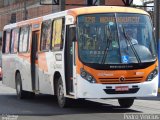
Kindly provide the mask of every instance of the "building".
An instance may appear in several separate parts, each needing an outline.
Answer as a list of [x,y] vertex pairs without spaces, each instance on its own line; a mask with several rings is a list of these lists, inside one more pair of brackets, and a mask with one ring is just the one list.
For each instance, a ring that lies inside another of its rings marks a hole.
[[[25,19],[29,19],[40,16],[55,12],[60,11],[63,9],[68,9],[76,7],[81,7],[87,3],[87,0],[60,0],[66,2],[67,5],[66,6],[56,5],[42,5],[40,4],[40,0],[0,0],[0,38],[2,37],[2,33],[3,27],[7,24],[16,22],[21,21]],[[123,1],[121,0],[100,0],[102,1],[106,4],[104,5],[124,5]],[[68,5],[70,4],[80,4],[76,6],[74,5]],[[98,0],[97,5],[101,4],[100,3]],[[93,0],[95,1],[97,0]]]
[[144,2],[144,6],[146,6],[144,10],[145,10],[150,13],[151,13],[151,16],[154,17],[153,14],[154,16],[154,0],[147,0],[145,1]]

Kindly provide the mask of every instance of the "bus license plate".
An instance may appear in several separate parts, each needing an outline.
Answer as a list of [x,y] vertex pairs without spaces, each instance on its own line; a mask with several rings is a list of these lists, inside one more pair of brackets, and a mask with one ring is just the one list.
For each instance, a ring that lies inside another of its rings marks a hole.
[[128,91],[129,89],[129,87],[127,86],[116,86],[115,89],[117,91]]

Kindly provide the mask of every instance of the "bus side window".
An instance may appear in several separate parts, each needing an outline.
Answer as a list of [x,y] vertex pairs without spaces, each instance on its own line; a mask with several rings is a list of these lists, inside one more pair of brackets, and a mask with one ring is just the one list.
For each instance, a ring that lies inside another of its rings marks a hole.
[[5,32],[4,30],[3,41],[3,47],[2,52],[7,54],[8,52],[9,54],[10,41],[10,35],[11,37],[10,32],[11,31],[7,30]]
[[41,51],[48,51],[50,47],[51,35],[51,31],[52,21],[50,20],[46,20],[48,21],[44,21],[42,24],[42,29],[41,42]]
[[16,53],[17,51],[18,43],[19,33],[19,29],[17,28],[15,29],[13,29],[11,35],[12,33],[11,38],[10,51],[12,53]]
[[54,49],[55,50],[59,50],[63,49],[64,34],[65,32],[65,19],[63,18],[59,18],[61,19],[57,19],[53,21],[53,24],[52,29],[53,27],[52,36],[52,51]]
[[19,47],[19,52],[27,52],[28,50],[29,34],[30,29],[29,31],[30,27],[29,26],[25,26],[21,28],[20,33],[19,41],[19,45],[18,49]]

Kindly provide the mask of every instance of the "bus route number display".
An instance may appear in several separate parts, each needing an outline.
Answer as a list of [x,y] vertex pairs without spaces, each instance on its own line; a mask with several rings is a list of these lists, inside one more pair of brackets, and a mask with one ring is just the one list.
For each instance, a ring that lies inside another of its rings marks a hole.
[[116,17],[116,19],[113,17],[100,17],[100,23],[113,22],[115,22],[117,18],[117,22],[122,23],[139,23],[140,22],[140,18],[138,17]]
[[95,18],[97,17],[90,16],[86,16],[85,18],[85,22],[90,23],[100,22],[100,23],[115,22],[117,20],[118,23],[139,23],[140,22],[140,18],[135,16],[131,17],[124,16],[122,17],[116,17],[116,20],[115,17],[111,17],[107,16],[109,17],[103,16],[98,18],[100,19]]
[[85,18],[85,22],[91,23],[95,23],[96,20],[95,17],[91,16],[92,17],[88,16],[86,17]]

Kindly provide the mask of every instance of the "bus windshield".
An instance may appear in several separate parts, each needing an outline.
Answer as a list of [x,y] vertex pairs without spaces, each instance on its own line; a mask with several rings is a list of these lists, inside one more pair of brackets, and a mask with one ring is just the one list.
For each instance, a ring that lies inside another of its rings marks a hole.
[[77,33],[78,38],[78,42],[79,56],[82,62],[87,63],[108,64],[118,64],[139,63],[150,62],[155,61],[156,57],[156,43],[153,35],[153,31],[150,18],[146,15],[141,14],[121,13],[110,13],[104,14],[92,14],[82,15],[78,17],[78,35]]

